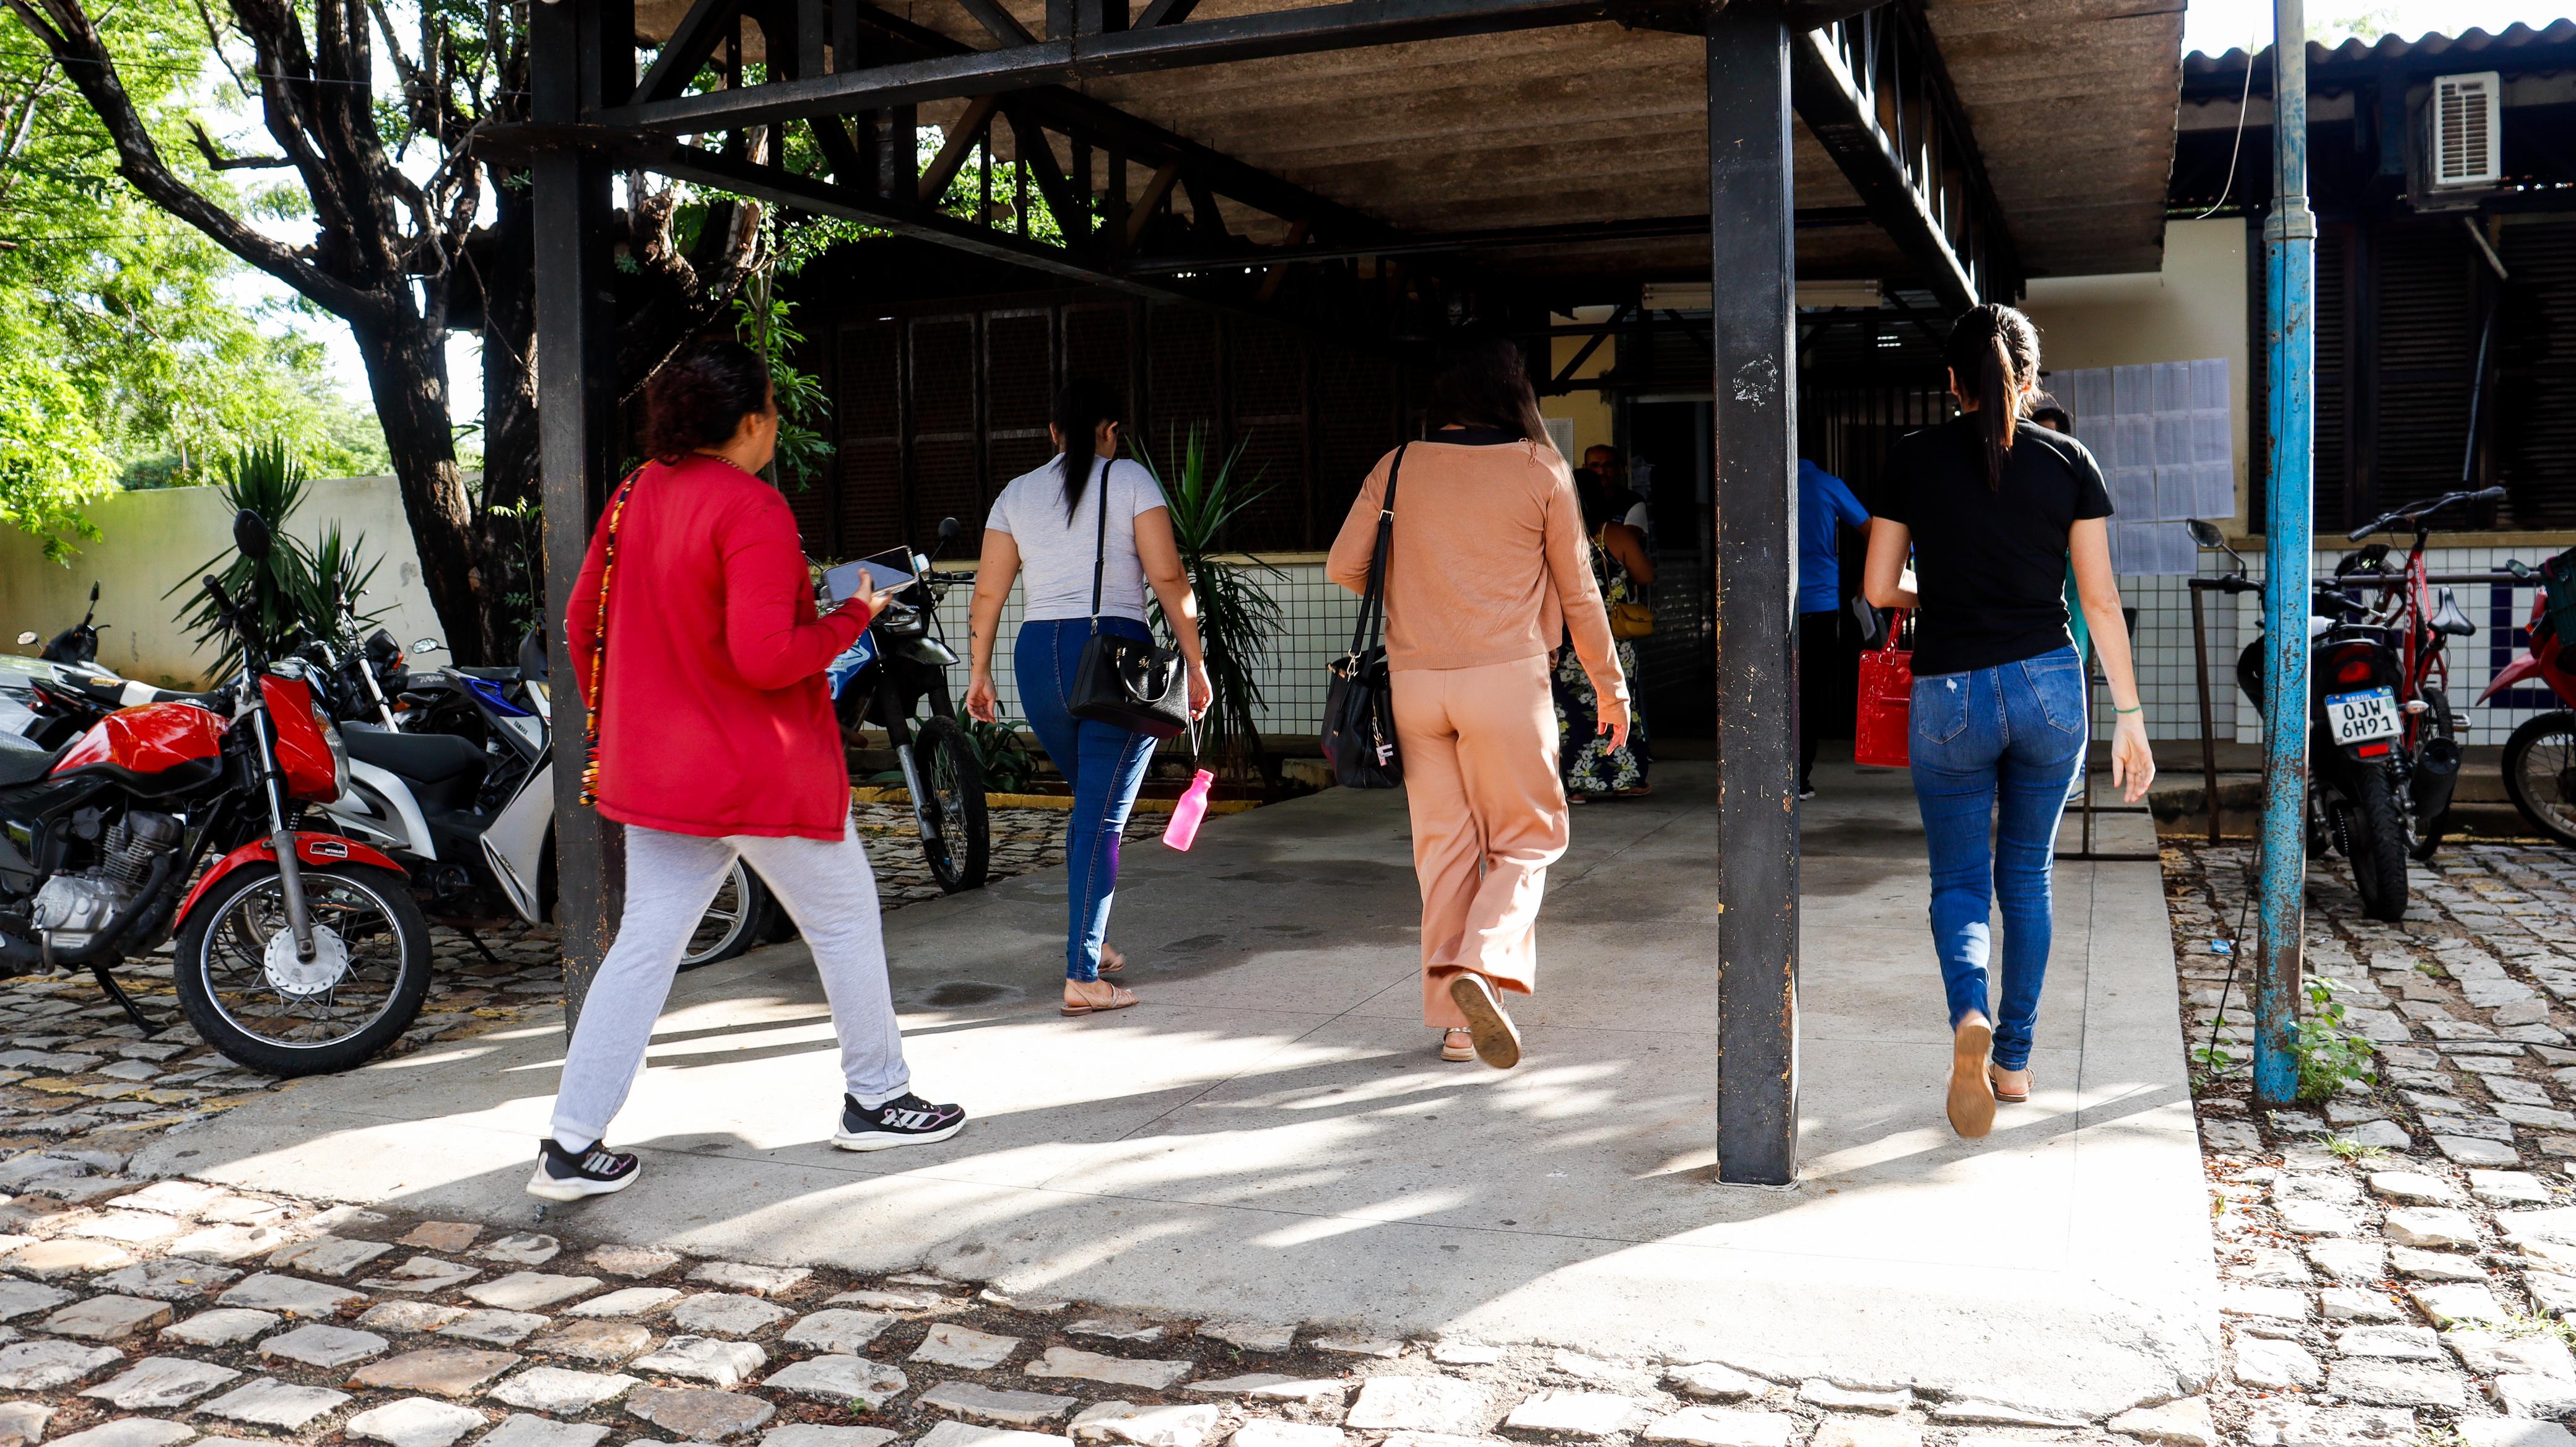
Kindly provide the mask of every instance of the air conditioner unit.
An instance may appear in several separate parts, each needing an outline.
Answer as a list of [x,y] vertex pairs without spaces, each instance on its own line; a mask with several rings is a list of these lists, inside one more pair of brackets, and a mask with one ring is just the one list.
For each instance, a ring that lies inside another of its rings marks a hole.
[[2436,189],[2495,186],[2502,181],[2501,140],[2501,77],[2496,71],[2434,77],[2428,107],[2429,130],[2425,180]]

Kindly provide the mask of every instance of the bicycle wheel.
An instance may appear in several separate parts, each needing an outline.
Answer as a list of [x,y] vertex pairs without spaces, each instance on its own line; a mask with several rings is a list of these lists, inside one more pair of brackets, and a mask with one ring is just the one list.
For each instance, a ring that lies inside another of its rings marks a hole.
[[190,1025],[223,1055],[244,1066],[284,1078],[340,1071],[360,1064],[391,1043],[415,1019],[426,993],[431,955],[428,926],[402,875],[367,866],[305,867],[300,875],[317,945],[313,959],[299,959],[287,934],[281,875],[273,863],[237,868],[202,899],[175,941],[173,981]]
[[988,875],[989,831],[982,769],[968,734],[952,719],[934,715],[917,725],[913,742],[916,766],[928,797],[916,801],[916,810],[926,813],[933,837],[923,840],[927,862],[944,892],[955,893],[983,886]]
[[2576,711],[2558,710],[2531,718],[2516,728],[2503,748],[2503,778],[2508,795],[2518,810],[2540,831],[2563,844],[2576,846]]
[[737,857],[720,883],[715,896],[687,944],[678,970],[684,972],[740,956],[759,941],[774,905],[765,886],[742,858]]

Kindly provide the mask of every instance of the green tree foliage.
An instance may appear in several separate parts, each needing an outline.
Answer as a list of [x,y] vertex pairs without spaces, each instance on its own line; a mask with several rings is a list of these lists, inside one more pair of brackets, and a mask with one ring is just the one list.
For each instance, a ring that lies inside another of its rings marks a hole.
[[[382,469],[385,451],[368,418],[330,388],[320,348],[283,316],[262,316],[237,300],[241,265],[201,236],[146,204],[116,177],[116,151],[56,60],[21,26],[0,27],[0,353],[10,360],[0,371],[0,519],[45,539],[49,556],[66,558],[79,539],[95,536],[80,516],[80,503],[112,487],[203,480],[207,461],[258,436],[280,435],[317,466],[333,472]],[[138,111],[186,162],[189,109],[206,49],[201,20],[172,0],[132,0],[102,18],[101,25],[130,58],[124,72]],[[198,179],[214,184],[210,167],[191,166]]]

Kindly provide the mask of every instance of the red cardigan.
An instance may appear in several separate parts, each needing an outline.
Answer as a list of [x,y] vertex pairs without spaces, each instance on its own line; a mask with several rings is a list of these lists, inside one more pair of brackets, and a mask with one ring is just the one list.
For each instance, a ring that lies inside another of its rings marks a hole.
[[[772,485],[715,457],[692,456],[675,465],[647,463],[623,512],[608,607],[606,675],[600,722],[599,807],[603,815],[624,823],[688,835],[842,838],[851,804],[846,762],[823,671],[866,627],[866,609],[854,604],[818,620],[809,575],[789,504]],[[567,610],[567,636],[576,680],[588,696],[608,521],[603,514]]]

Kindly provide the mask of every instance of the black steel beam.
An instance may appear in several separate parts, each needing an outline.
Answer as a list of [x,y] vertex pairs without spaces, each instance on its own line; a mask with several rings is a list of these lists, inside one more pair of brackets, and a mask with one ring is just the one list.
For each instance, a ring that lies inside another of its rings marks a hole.
[[[608,484],[616,444],[614,320],[603,297],[611,263],[606,229],[611,203],[609,163],[596,152],[558,146],[531,157],[540,472],[546,575],[544,620],[555,659],[572,658],[562,624]],[[551,700],[558,889],[555,914],[564,959],[568,1029],[577,1017],[623,904],[623,832],[581,801],[586,708],[567,662]],[[631,0],[533,6],[530,67],[531,111],[539,123],[569,124],[585,106],[620,97],[634,85]]]
[[[1258,266],[1283,266],[1309,262],[1480,251],[1553,248],[1605,242],[1696,237],[1709,231],[1707,215],[1686,215],[1403,236],[1379,242],[1297,246],[1139,259],[1126,269],[1137,274],[1163,274]],[[1874,224],[1867,207],[1801,208],[1794,221],[1798,229],[1823,229]]]
[[728,33],[738,33],[743,8],[740,0],[695,0],[661,48],[657,58],[636,88],[635,100],[652,103],[679,95],[693,76],[711,59]]
[[1791,157],[1791,53],[1796,39],[1773,0],[1737,0],[1708,20],[1707,49],[1714,404],[1718,826],[1718,1175],[1724,1182],[1778,1185],[1795,1179],[1798,1124],[1798,847],[1795,617],[1796,485],[1794,198]]
[[902,104],[1051,86],[1151,71],[1615,19],[1636,6],[1629,0],[1346,0],[1342,3],[1140,27],[1102,35],[1053,38],[996,49],[885,65],[828,76],[614,107],[588,120],[674,133],[697,133]]
[[1946,308],[1960,311],[1983,300],[2017,294],[2018,283],[2007,234],[1963,113],[1945,81],[1927,29],[1910,28],[1895,5],[1851,23],[1884,28],[1879,43],[1902,46],[1898,68],[1920,92],[1921,110],[1947,139],[1941,172],[1955,164],[1962,178],[1967,238],[1965,253],[1936,212],[1936,199],[1918,183],[1905,151],[1917,148],[1913,140],[1891,136],[1883,125],[1875,91],[1881,77],[1854,71],[1846,58],[1838,26],[1798,32],[1791,43],[1796,111],[1889,236]]

